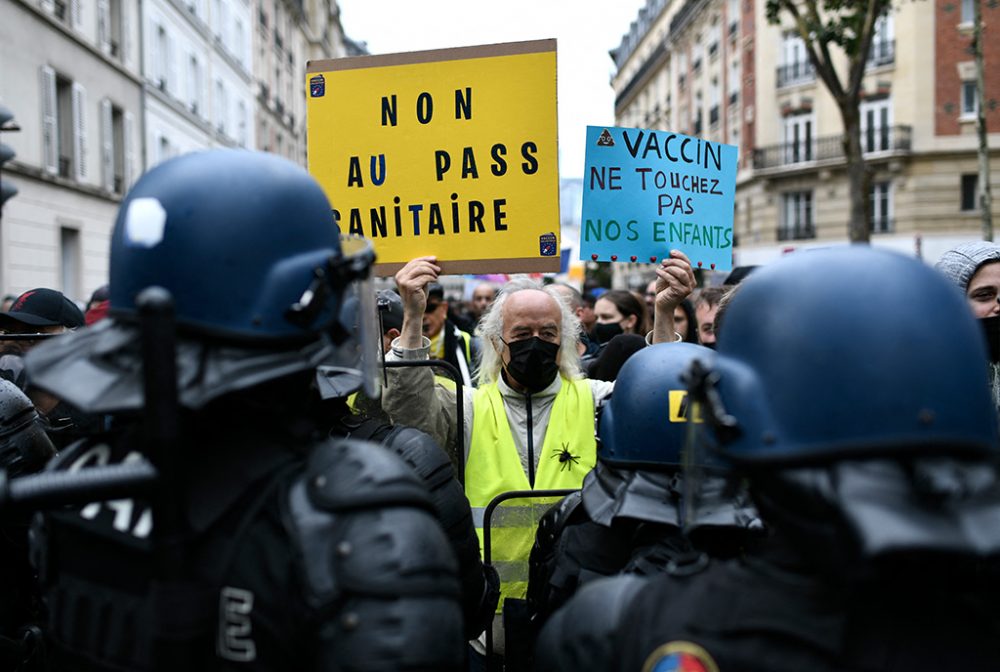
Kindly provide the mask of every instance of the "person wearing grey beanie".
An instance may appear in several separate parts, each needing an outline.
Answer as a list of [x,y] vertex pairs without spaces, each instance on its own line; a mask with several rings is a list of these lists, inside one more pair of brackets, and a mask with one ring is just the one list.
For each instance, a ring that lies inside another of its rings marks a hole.
[[936,268],[955,283],[960,289],[967,292],[973,278],[985,265],[1000,261],[1000,244],[989,241],[973,241],[960,244],[944,253],[937,263]]
[[989,371],[995,404],[1000,412],[1000,244],[987,241],[973,241],[960,244],[946,252],[936,264],[936,268],[955,283],[964,294],[972,312],[979,320],[983,328],[989,350]]

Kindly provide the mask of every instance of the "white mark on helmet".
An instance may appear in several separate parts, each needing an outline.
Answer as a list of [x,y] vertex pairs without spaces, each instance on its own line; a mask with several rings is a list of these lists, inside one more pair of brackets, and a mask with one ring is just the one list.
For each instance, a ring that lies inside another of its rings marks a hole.
[[158,200],[154,198],[136,198],[130,202],[126,215],[124,235],[126,244],[133,247],[140,247],[151,248],[157,245],[162,241],[166,222],[166,212]]

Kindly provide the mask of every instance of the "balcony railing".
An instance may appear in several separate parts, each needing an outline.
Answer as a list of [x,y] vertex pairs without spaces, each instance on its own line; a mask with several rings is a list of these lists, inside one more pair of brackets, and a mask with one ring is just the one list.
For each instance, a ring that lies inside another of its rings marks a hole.
[[895,59],[895,44],[894,40],[880,40],[873,41],[871,45],[867,63],[867,67],[872,68],[884,66],[894,63]]
[[[785,143],[754,149],[753,161],[755,170],[788,166],[813,161],[836,160],[844,160],[842,136],[837,135],[817,138],[809,142]],[[910,152],[911,146],[912,126],[899,125],[877,129],[869,129],[862,133],[862,146],[866,155],[884,152]]]
[[895,231],[895,220],[891,218],[884,218],[874,217],[871,222],[871,233],[891,233]]
[[811,221],[790,226],[783,226],[778,228],[777,233],[778,241],[811,239],[816,237],[815,229]]
[[885,127],[873,127],[862,129],[861,136],[862,150],[865,154],[892,151],[909,151],[911,147],[911,126]]
[[777,68],[777,87],[783,87],[797,84],[810,82],[815,80],[815,72],[812,63],[808,61],[800,61],[798,62],[782,65]]

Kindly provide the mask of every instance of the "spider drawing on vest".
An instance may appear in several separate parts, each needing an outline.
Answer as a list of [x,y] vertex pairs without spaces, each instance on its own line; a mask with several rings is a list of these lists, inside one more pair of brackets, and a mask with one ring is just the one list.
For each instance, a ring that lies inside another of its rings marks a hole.
[[578,463],[580,459],[580,456],[573,455],[569,450],[569,443],[563,443],[561,449],[553,450],[552,459],[558,458],[560,463],[560,471],[571,469],[572,465]]

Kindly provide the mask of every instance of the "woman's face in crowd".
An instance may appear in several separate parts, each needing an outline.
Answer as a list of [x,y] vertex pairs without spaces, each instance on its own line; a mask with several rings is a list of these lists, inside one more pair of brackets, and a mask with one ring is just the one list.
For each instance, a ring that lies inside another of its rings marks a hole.
[[1000,262],[992,262],[984,265],[978,269],[969,282],[966,293],[967,300],[977,318],[985,318],[1000,315]]
[[679,333],[684,337],[686,337],[688,330],[688,320],[687,315],[683,309],[679,306],[674,309],[673,317],[674,321],[674,330]]
[[614,303],[606,299],[600,298],[595,302],[594,312],[597,318],[597,324],[612,323],[619,323],[625,333],[633,333],[636,325],[636,318],[633,314],[625,318]]

